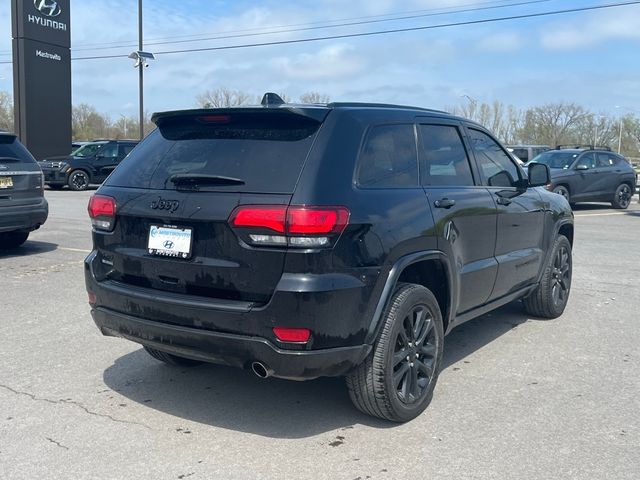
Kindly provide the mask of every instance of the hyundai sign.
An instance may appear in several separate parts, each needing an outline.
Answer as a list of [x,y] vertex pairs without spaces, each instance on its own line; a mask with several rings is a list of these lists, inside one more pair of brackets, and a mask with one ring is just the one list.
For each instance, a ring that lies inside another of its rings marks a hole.
[[71,147],[71,74],[70,51],[70,0],[12,0],[12,21],[14,85],[15,123],[16,132],[22,141],[37,159],[58,155],[68,155]]

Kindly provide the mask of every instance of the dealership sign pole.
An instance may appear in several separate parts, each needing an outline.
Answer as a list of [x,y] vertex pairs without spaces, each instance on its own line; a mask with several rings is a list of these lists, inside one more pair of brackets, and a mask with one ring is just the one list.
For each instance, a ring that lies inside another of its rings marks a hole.
[[36,158],[40,159],[50,156],[69,154],[71,147],[71,69],[70,46],[70,0],[11,0],[12,10],[13,63],[14,81],[15,129],[18,136]]

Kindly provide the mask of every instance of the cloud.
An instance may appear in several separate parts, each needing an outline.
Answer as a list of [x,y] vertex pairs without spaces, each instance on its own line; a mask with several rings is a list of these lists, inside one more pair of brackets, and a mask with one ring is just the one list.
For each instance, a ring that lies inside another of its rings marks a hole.
[[337,44],[324,47],[313,53],[304,53],[293,56],[279,56],[275,61],[276,65],[282,70],[282,73],[291,79],[332,79],[340,77],[347,81],[352,77],[363,71],[366,67],[367,63],[364,59],[355,54],[352,46],[344,44]]
[[495,34],[490,34],[482,37],[476,45],[476,50],[484,52],[511,52],[516,51],[523,47],[524,41],[520,34],[513,32],[503,32]]
[[614,40],[640,40],[640,9],[635,5],[628,8],[623,7],[608,11],[589,14],[586,20],[578,22],[555,22],[545,25],[540,35],[541,43],[544,48],[551,50],[572,50],[589,47]]

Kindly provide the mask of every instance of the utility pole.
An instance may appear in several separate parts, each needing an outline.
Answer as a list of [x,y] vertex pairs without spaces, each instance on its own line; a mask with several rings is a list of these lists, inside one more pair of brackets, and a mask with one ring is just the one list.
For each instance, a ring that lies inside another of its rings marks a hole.
[[[144,78],[144,69],[146,64],[140,61],[138,66],[139,72],[139,137],[141,141],[144,136],[144,94],[143,90]],[[142,0],[138,0],[138,19],[139,41],[139,51],[143,52],[143,13]]]

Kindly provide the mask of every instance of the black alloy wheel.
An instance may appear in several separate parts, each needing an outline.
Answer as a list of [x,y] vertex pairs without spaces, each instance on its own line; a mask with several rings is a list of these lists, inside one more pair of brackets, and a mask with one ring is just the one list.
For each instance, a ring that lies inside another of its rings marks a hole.
[[553,194],[554,193],[561,195],[565,198],[566,198],[569,203],[570,201],[570,193],[567,187],[566,187],[562,185],[558,185],[560,186],[556,186],[553,190]]
[[365,414],[396,422],[404,422],[414,419],[428,406],[432,398],[442,362],[444,337],[442,317],[439,305],[431,291],[421,285],[411,284],[399,284],[381,320],[383,324],[381,330],[370,354],[360,365],[347,376],[346,381],[353,404]]
[[76,170],[71,172],[68,179],[68,185],[71,190],[78,191],[82,191],[87,189],[90,183],[89,175],[85,171],[81,170]]
[[613,201],[611,202],[613,207],[619,209],[626,209],[630,205],[633,194],[631,187],[627,184],[622,184],[617,187],[615,192]]
[[435,337],[434,318],[426,305],[417,305],[406,315],[396,336],[393,358],[393,382],[398,398],[406,404],[413,404],[419,401],[426,392],[433,375],[435,367],[437,350],[437,341]]
[[525,310],[532,316],[551,319],[559,317],[563,312],[567,304],[570,292],[572,279],[572,261],[571,244],[565,235],[558,235],[539,284],[531,294],[523,299]]
[[559,249],[557,250],[553,261],[551,286],[552,298],[554,305],[559,306],[566,304],[570,290],[571,278],[571,273],[570,254],[567,246],[561,245]]

